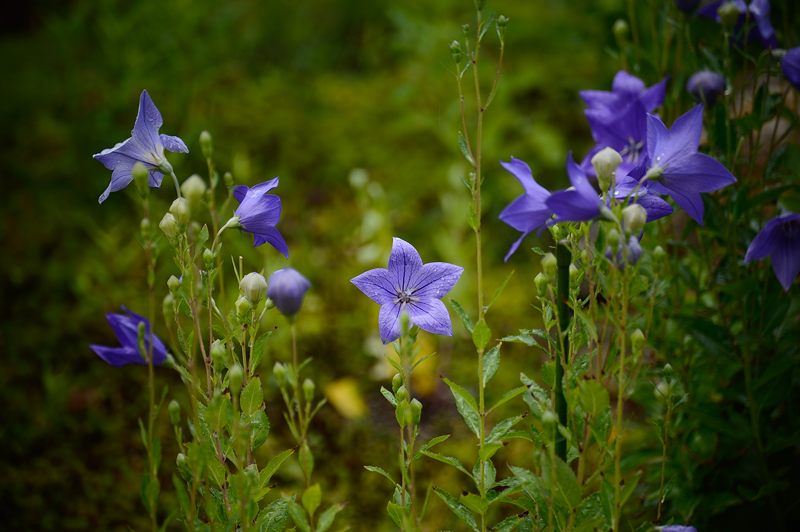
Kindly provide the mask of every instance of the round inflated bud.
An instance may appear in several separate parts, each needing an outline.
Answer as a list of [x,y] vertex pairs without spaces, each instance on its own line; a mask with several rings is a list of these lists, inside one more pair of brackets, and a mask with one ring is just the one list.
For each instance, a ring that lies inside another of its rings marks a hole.
[[666,253],[663,247],[659,245],[657,245],[653,250],[652,254],[654,258],[658,260],[662,260],[666,257]]
[[540,262],[541,264],[542,270],[547,277],[554,278],[557,271],[557,260],[554,254],[550,253],[546,253],[542,258]]
[[234,182],[233,175],[229,172],[225,172],[223,179],[226,186],[226,187],[231,188],[234,186]]
[[617,169],[622,162],[622,157],[617,151],[610,147],[606,147],[595,154],[591,159],[591,163],[595,170],[602,193],[606,193],[614,183],[615,179],[615,173]]
[[554,425],[558,423],[558,418],[555,413],[551,410],[546,410],[542,415],[542,422],[547,425]]
[[471,26],[468,24],[463,24],[461,28],[464,35],[468,35],[470,32]]
[[181,470],[188,469],[188,460],[185,454],[183,453],[179,453],[176,457],[176,464],[180,471]]
[[606,237],[606,241],[609,247],[615,252],[618,250],[620,239],[620,233],[614,227],[607,232]]
[[251,303],[255,305],[263,298],[267,290],[267,281],[262,274],[255,272],[251,272],[244,276],[239,283],[240,294],[247,299]]
[[301,308],[305,294],[311,286],[310,282],[301,274],[292,268],[285,268],[275,271],[269,278],[269,286],[267,293],[269,298],[282,314],[288,317],[294,316]]
[[396,393],[396,397],[399,403],[407,400],[408,398],[408,394],[407,390],[405,386],[400,386],[397,391]]
[[243,379],[243,371],[241,366],[237,363],[235,363],[228,372],[228,376],[229,386],[231,391],[234,395],[238,395],[239,391],[241,390]]
[[280,388],[286,385],[287,379],[287,372],[285,366],[280,362],[276,362],[273,367],[273,374]]
[[218,339],[212,342],[210,351],[211,355],[212,362],[216,370],[220,370],[227,366],[227,358],[228,354],[224,342]]
[[419,425],[421,417],[423,406],[421,402],[415,398],[410,402],[411,419],[414,425]]
[[687,91],[700,103],[704,103],[710,106],[714,104],[717,98],[725,92],[726,86],[725,78],[719,73],[708,70],[701,70],[692,75],[688,80],[686,86]]
[[460,64],[462,59],[462,51],[460,41],[455,40],[450,43],[449,48],[453,59],[456,64]]
[[166,319],[169,323],[174,317],[174,308],[175,300],[173,295],[170,293],[163,298],[162,305],[162,312]]
[[500,15],[497,19],[497,27],[502,29],[506,27],[507,27],[509,20],[505,15]]
[[191,205],[195,205],[203,201],[207,188],[205,181],[198,175],[194,174],[184,181],[181,186],[181,190],[183,195]]
[[645,337],[641,329],[637,329],[632,332],[630,336],[632,351],[636,353],[640,353],[645,342]]
[[210,249],[206,248],[203,253],[203,262],[207,270],[211,270],[214,265],[215,260],[216,256],[214,252]]
[[306,402],[311,402],[313,399],[315,391],[315,384],[310,378],[306,378],[302,385],[304,395]]
[[402,384],[402,377],[400,373],[398,373],[393,376],[392,381],[392,389],[395,394],[396,394],[399,388]]
[[403,428],[407,425],[410,420],[410,408],[407,402],[403,401],[398,401],[395,410],[395,415],[399,426]]
[[720,18],[720,22],[724,29],[729,32],[734,29],[740,17],[741,13],[735,2],[731,1],[726,1],[717,9],[717,14]]
[[617,41],[620,45],[626,42],[628,38],[629,30],[629,26],[627,22],[623,19],[619,19],[613,24],[612,31]]
[[181,280],[172,274],[167,281],[167,285],[169,290],[173,295],[180,288],[181,284]]
[[630,264],[636,264],[638,261],[642,253],[642,249],[638,238],[632,235],[629,239],[627,245],[627,262]]
[[635,203],[625,207],[622,212],[622,224],[623,228],[627,233],[638,235],[644,226],[647,220],[647,211],[640,205]]
[[171,422],[174,425],[179,425],[181,420],[181,412],[180,405],[177,401],[173,399],[168,405],[168,411]]
[[235,303],[236,312],[237,316],[240,321],[244,321],[247,316],[252,310],[252,305],[248,299],[244,296],[240,296]]
[[143,163],[137,162],[132,166],[131,174],[135,183],[136,189],[140,197],[143,199],[147,198],[149,191],[149,172]]
[[544,274],[540,272],[534,278],[534,282],[539,296],[543,297],[547,294],[548,280]]
[[212,136],[208,131],[205,130],[200,133],[199,140],[203,156],[207,159],[211,158],[213,153],[213,149]]
[[190,211],[188,202],[185,198],[181,197],[174,200],[169,209],[169,213],[173,215],[175,220],[179,226],[184,227],[190,222]]
[[661,400],[665,400],[669,398],[671,394],[672,388],[670,383],[662,380],[657,383],[655,390],[655,395],[657,399]]
[[159,227],[166,236],[171,240],[177,236],[178,232],[178,227],[177,222],[175,218],[171,213],[167,212],[163,217],[159,223]]
[[149,219],[145,217],[141,220],[140,225],[140,232],[142,240],[146,242],[150,240],[152,225]]
[[580,274],[580,270],[573,264],[569,264],[569,279],[571,283],[576,283],[579,278]]

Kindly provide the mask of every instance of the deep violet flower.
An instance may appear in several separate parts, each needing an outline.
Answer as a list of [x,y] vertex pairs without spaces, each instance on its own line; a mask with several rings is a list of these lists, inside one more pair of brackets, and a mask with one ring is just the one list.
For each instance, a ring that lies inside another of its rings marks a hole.
[[99,203],[103,203],[111,193],[125,188],[133,179],[132,170],[135,163],[140,162],[144,164],[148,171],[149,186],[155,188],[160,187],[164,173],[172,173],[172,168],[164,153],[165,149],[172,152],[188,153],[188,148],[180,138],[158,133],[163,123],[162,117],[146,90],[141,93],[137,116],[130,138],[92,156],[112,172],[111,182],[98,199]]
[[697,532],[696,528],[692,526],[680,525],[668,525],[660,528],[661,532]]
[[423,263],[416,249],[409,243],[399,238],[394,238],[387,269],[379,268],[366,271],[350,281],[372,300],[381,305],[379,316],[379,331],[383,343],[390,343],[401,336],[401,315],[406,312],[411,323],[422,329],[435,334],[452,336],[452,327],[449,313],[440,299],[452,289],[462,274],[464,268],[443,262]]
[[796,89],[800,90],[800,47],[795,47],[787,51],[781,61],[782,70],[786,78]]
[[275,226],[279,220],[282,206],[280,196],[266,193],[279,185],[279,177],[270,180],[251,187],[240,185],[233,187],[232,194],[239,203],[239,207],[235,210],[233,219],[245,231],[254,234],[254,246],[257,247],[267,242],[288,258],[288,247],[282,235]]
[[800,271],[800,214],[789,213],[775,218],[769,221],[753,240],[748,248],[745,258],[746,263],[770,256],[772,260],[772,266],[775,274],[785,291],[788,291],[793,281]]
[[305,294],[312,284],[301,274],[296,270],[290,267],[277,270],[269,277],[267,294],[269,298],[282,314],[291,318],[299,311],[302,305]]
[[692,75],[687,82],[686,88],[689,93],[692,94],[696,101],[706,104],[710,106],[714,104],[718,96],[724,93],[726,86],[725,78],[719,73],[708,70],[701,70]]
[[499,215],[499,219],[523,234],[511,246],[504,259],[506,262],[514,254],[525,237],[538,228],[543,228],[552,215],[552,211],[546,204],[546,199],[550,196],[550,192],[536,182],[529,167],[524,161],[512,157],[510,162],[499,163],[518,180],[524,189],[524,193],[507,206]]
[[[589,160],[599,150],[606,147],[614,148],[622,157],[624,162],[618,167],[618,175],[624,175],[639,164],[646,150],[647,111],[639,100],[635,100],[613,116],[606,111],[600,110],[587,110],[585,114],[590,126],[596,146],[588,156]],[[588,171],[592,172],[584,161],[583,167]]]
[[702,130],[703,106],[697,105],[675,121],[671,129],[667,128],[659,118],[653,115],[648,115],[647,130],[647,148],[649,161],[647,165],[639,167],[639,173],[644,172],[643,179],[647,180],[647,188],[651,192],[670,196],[696,221],[702,225],[704,209],[701,193],[716,191],[735,182],[735,177],[719,162],[710,156],[697,152]]
[[600,215],[603,204],[601,199],[590,182],[584,170],[575,162],[571,153],[569,153],[566,165],[567,173],[572,186],[568,189],[555,192],[548,197],[545,202],[547,206],[556,216],[556,223],[568,221],[578,222],[592,220]]
[[770,16],[770,7],[769,0],[753,0],[748,4],[743,0],[716,0],[701,8],[698,12],[701,15],[714,19],[720,23],[720,17],[718,11],[723,4],[731,4],[739,11],[739,19],[736,25],[736,32],[740,31],[746,20],[749,14],[751,26],[754,22],[754,26],[751,30],[751,37],[754,33],[766,48],[774,48],[778,46],[778,42],[775,33]]
[[587,111],[599,111],[605,113],[607,118],[612,119],[614,115],[622,111],[629,105],[635,101],[640,101],[646,112],[650,112],[662,104],[665,96],[667,78],[648,88],[642,80],[622,70],[615,75],[611,91],[591,90],[585,90],[580,92],[581,97],[587,105]]
[[686,13],[691,13],[696,9],[700,2],[700,0],[675,0],[676,6],[682,11]]
[[148,320],[122,306],[123,314],[107,313],[106,317],[109,324],[120,342],[121,346],[117,347],[112,347],[90,344],[91,349],[102,359],[109,364],[117,367],[129,364],[147,364],[146,360],[140,352],[138,340],[139,336],[138,330],[140,322],[145,324],[144,347],[148,353],[150,349],[150,339],[152,338],[153,365],[161,365],[167,357],[166,347],[158,337],[151,333],[151,326]]

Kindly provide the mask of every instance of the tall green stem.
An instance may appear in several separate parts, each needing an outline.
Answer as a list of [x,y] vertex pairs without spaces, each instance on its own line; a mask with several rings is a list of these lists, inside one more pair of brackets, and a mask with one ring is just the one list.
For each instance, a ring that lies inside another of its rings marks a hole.
[[[559,324],[559,331],[561,336],[560,351],[556,353],[555,362],[555,404],[559,425],[567,426],[567,404],[563,389],[564,364],[569,363],[569,335],[568,330],[571,317],[571,310],[569,306],[569,268],[571,261],[571,252],[564,243],[558,243],[556,248],[557,268],[557,288],[558,294],[557,309]],[[565,461],[567,456],[566,440],[556,426],[554,435],[556,453],[558,457]]]

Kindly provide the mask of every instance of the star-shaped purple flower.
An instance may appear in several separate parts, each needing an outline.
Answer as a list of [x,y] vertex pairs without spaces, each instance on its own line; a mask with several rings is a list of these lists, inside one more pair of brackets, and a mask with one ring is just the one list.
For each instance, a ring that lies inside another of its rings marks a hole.
[[279,185],[279,177],[270,180],[251,187],[240,185],[234,187],[232,193],[236,200],[240,203],[234,214],[238,221],[239,226],[245,231],[254,234],[254,246],[257,247],[265,243],[269,243],[283,255],[288,257],[288,247],[285,240],[279,230],[275,227],[280,218],[282,206],[280,196],[266,193]]
[[406,312],[411,323],[430,333],[448,336],[452,336],[452,325],[448,311],[440,299],[452,289],[462,274],[463,268],[448,263],[438,262],[423,264],[420,256],[414,246],[399,238],[394,238],[387,269],[379,268],[366,271],[350,281],[372,300],[381,305],[379,316],[379,333],[384,344],[394,341],[401,336],[401,315]]
[[172,173],[172,168],[165,156],[164,149],[173,152],[188,153],[188,148],[180,138],[158,133],[163,123],[161,115],[146,90],[142,90],[137,116],[130,138],[93,156],[112,172],[111,182],[99,198],[99,203],[103,203],[108,197],[110,193],[123,189],[133,180],[132,169],[135,163],[142,162],[149,171],[149,186],[155,188],[160,187],[164,173]]
[[556,223],[569,221],[578,222],[591,220],[599,216],[603,205],[602,201],[590,182],[584,170],[575,162],[571,152],[568,156],[566,167],[568,176],[572,185],[569,189],[553,192],[545,201],[546,205],[556,217]]
[[165,361],[167,354],[167,349],[161,340],[155,335],[151,333],[151,327],[148,320],[122,306],[123,313],[106,313],[107,320],[122,346],[114,347],[95,345],[89,346],[98,356],[109,364],[117,367],[132,364],[148,364],[145,358],[140,352],[138,342],[138,330],[140,322],[145,324],[144,345],[146,352],[150,351],[150,338],[152,338],[153,365],[160,365]]
[[504,259],[506,262],[514,254],[525,237],[538,228],[543,228],[552,215],[552,212],[545,202],[551,193],[537,183],[533,177],[529,166],[523,161],[512,157],[510,162],[499,163],[518,180],[524,189],[524,193],[507,206],[499,215],[499,219],[523,234],[511,246]]
[[671,129],[667,128],[657,116],[648,115],[647,130],[647,148],[649,163],[638,168],[640,176],[644,171],[643,178],[647,180],[647,186],[650,192],[671,196],[693,219],[702,225],[704,209],[701,193],[716,191],[735,182],[735,177],[719,162],[713,158],[697,151],[702,131],[703,105],[697,105],[675,121]]
[[634,101],[639,101],[647,112],[651,112],[664,101],[667,78],[648,88],[642,80],[622,70],[616,74],[612,84],[612,91],[586,90],[580,92],[581,97],[587,105],[587,111],[603,111],[609,119],[623,110]]
[[787,51],[781,61],[782,70],[786,78],[796,89],[800,90],[800,47],[796,47]]
[[746,263],[770,256],[772,260],[772,266],[775,274],[785,291],[788,291],[795,278],[800,272],[800,214],[789,213],[770,220],[757,235],[748,248],[745,258]]

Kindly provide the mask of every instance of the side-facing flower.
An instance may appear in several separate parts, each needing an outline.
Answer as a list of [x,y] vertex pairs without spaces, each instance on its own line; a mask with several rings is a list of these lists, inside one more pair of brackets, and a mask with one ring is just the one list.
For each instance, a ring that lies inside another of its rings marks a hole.
[[785,290],[788,291],[793,281],[800,271],[800,214],[789,213],[770,220],[757,235],[748,248],[745,258],[746,263],[770,256],[774,273]]
[[448,311],[440,299],[452,289],[462,274],[463,268],[448,263],[438,262],[423,264],[420,256],[414,246],[399,238],[394,238],[387,269],[381,268],[372,269],[352,279],[351,282],[372,300],[381,305],[379,316],[379,331],[383,343],[390,343],[401,336],[401,316],[405,311],[411,323],[426,331],[436,334],[448,336],[452,336],[452,325]]
[[714,0],[701,8],[698,12],[701,15],[714,19],[718,22],[722,22],[719,9],[733,13],[735,18],[738,11],[738,20],[730,24],[735,27],[734,32],[739,32],[748,18],[755,23],[755,27],[751,27],[750,38],[754,33],[766,48],[774,48],[779,46],[771,20],[769,0],[750,0],[749,5],[743,0]]
[[647,147],[649,162],[646,169],[642,166],[639,171],[644,171],[643,179],[647,180],[648,189],[652,192],[671,196],[693,219],[702,225],[704,209],[701,193],[716,191],[735,182],[735,178],[718,160],[697,151],[702,131],[703,105],[697,105],[675,121],[671,129],[667,128],[659,118],[653,115],[648,115],[647,131]]
[[163,118],[145,89],[141,94],[137,116],[130,138],[92,156],[112,172],[111,182],[99,198],[99,203],[103,203],[111,193],[125,188],[133,180],[132,171],[134,164],[138,162],[144,164],[149,173],[149,186],[155,188],[160,187],[164,173],[172,173],[172,168],[165,156],[164,149],[172,152],[189,153],[186,144],[178,137],[158,133],[163,123]]
[[265,243],[269,243],[283,255],[288,257],[288,247],[282,235],[275,226],[280,218],[282,206],[280,196],[266,193],[279,185],[279,177],[270,180],[251,187],[240,185],[233,187],[232,194],[240,204],[234,213],[233,222],[227,222],[233,226],[237,223],[245,231],[254,234],[254,246],[257,247]]
[[302,305],[305,294],[312,284],[301,274],[295,269],[289,267],[277,270],[269,277],[267,295],[280,312],[286,316],[291,318],[299,311]]
[[708,70],[702,70],[693,74],[687,81],[686,89],[698,102],[710,105],[714,104],[718,96],[724,93],[726,86],[725,78],[719,73]]
[[581,97],[587,105],[587,111],[600,111],[605,118],[613,119],[614,115],[618,114],[635,101],[640,102],[646,112],[650,112],[663,103],[665,95],[667,78],[666,78],[650,87],[646,87],[645,83],[640,79],[622,70],[615,75],[611,91],[591,90],[585,90],[580,92]]
[[[151,326],[148,320],[122,306],[123,313],[106,313],[107,320],[121,345],[117,347],[102,346],[93,344],[89,347],[102,359],[112,366],[123,366],[129,364],[147,364],[146,355],[150,350],[150,341],[152,337],[152,345],[153,365],[161,365],[167,357],[167,349],[161,340],[155,335],[151,333]],[[144,326],[144,344],[145,354],[141,353],[139,347],[139,327],[142,322]]]
[[589,181],[585,171],[575,162],[571,153],[568,156],[566,167],[569,179],[572,185],[569,189],[554,192],[546,200],[546,205],[556,216],[555,223],[569,221],[577,222],[591,220],[599,216],[603,205],[601,199]]
[[516,252],[524,238],[538,228],[544,227],[553,213],[546,204],[546,200],[550,196],[550,192],[536,182],[528,165],[523,161],[512,157],[510,162],[499,163],[518,180],[524,189],[524,193],[507,206],[499,215],[499,219],[522,234],[511,246],[504,259],[506,262]]
[[796,89],[800,90],[800,47],[797,47],[790,49],[786,52],[781,61],[782,70],[786,78]]

